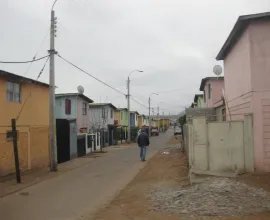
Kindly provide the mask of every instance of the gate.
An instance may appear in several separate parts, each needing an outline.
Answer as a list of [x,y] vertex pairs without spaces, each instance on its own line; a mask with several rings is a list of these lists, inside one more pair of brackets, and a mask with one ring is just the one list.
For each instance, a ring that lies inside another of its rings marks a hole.
[[62,163],[67,161],[70,160],[70,124],[68,120],[64,119],[57,119],[56,122],[56,128],[57,146],[57,157],[58,163]]
[[188,144],[189,164],[191,169],[191,173],[205,174],[227,176],[232,176],[246,172],[252,172],[254,169],[253,138],[252,119],[252,115],[246,115],[243,121],[230,121],[217,122],[209,121],[203,116],[193,118],[192,123],[187,124],[188,128],[188,136],[186,136]]

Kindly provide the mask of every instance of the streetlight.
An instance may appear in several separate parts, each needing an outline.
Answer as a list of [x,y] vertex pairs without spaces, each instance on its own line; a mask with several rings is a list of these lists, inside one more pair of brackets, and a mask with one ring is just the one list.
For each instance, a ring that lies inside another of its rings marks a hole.
[[151,136],[151,115],[150,110],[151,112],[151,105],[150,107],[151,103],[150,105],[151,101],[151,96],[154,95],[160,95],[157,93],[151,93],[149,96],[149,101],[148,99],[149,105],[149,136]]
[[144,72],[141,70],[134,70],[130,72],[128,76],[127,85],[127,91],[128,89],[127,93],[128,91],[127,98],[128,114],[128,142],[132,141],[131,140],[131,136],[130,125],[130,75],[134,72]]

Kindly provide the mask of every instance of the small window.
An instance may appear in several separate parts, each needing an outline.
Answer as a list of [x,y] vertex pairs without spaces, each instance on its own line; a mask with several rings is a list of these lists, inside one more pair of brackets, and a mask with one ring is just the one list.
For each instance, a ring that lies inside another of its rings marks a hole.
[[204,99],[204,104],[206,101],[206,91],[205,90],[203,91],[204,95],[203,93]]
[[69,99],[65,99],[65,113],[66,115],[70,115],[71,113],[71,100]]
[[113,118],[113,113],[114,115],[113,110],[113,109],[110,110],[111,118],[112,120]]
[[123,120],[123,112],[120,113],[121,117],[121,120]]
[[226,121],[226,108],[225,108],[223,109],[222,110],[222,121]]
[[87,103],[84,102],[83,105],[82,113],[83,115],[87,115]]
[[208,99],[211,99],[211,84],[208,84]]
[[102,118],[107,118],[108,116],[108,109],[106,108],[102,108]]
[[20,103],[21,101],[21,89],[20,84],[15,83],[11,82],[7,82],[6,95],[7,101],[12,102]]

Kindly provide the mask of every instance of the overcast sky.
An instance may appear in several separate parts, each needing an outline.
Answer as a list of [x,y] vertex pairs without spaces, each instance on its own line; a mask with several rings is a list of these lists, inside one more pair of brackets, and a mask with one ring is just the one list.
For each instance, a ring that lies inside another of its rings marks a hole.
[[[149,94],[156,92],[160,92],[158,96],[152,96],[152,106],[156,108],[160,104],[160,113],[171,114],[181,112],[185,105],[190,105],[195,93],[199,93],[199,87],[202,77],[213,76],[212,69],[215,64],[222,64],[215,61],[216,56],[226,39],[237,19],[240,15],[270,11],[270,0],[264,0],[108,0],[58,0],[54,8],[58,21],[57,36],[55,46],[60,55],[102,80],[116,88],[126,93],[126,82],[128,74],[135,69],[144,70],[143,74],[135,72],[131,74],[131,93],[133,98],[147,106]],[[0,42],[0,61],[31,60],[37,52],[37,58],[46,55],[49,47],[49,32],[50,12],[53,0],[0,0],[0,23],[1,27]],[[124,96],[101,84],[58,58],[55,60],[57,93],[77,91],[77,86],[82,85],[85,89],[85,95],[91,98],[96,102],[111,102],[117,107],[127,107],[126,100]],[[46,61],[42,60],[31,65],[0,64],[0,69],[35,79]],[[131,101],[131,109],[147,114],[147,109]],[[48,64],[39,80],[49,83],[49,69]],[[172,91],[163,93],[160,91]]]

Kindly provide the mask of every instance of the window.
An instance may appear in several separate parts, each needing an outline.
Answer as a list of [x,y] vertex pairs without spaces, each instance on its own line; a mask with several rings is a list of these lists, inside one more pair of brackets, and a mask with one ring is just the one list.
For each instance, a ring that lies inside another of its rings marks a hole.
[[113,109],[110,109],[111,119],[113,119],[113,113],[114,115]]
[[6,93],[7,101],[12,102],[20,103],[21,101],[21,91],[20,84],[9,82],[7,82],[7,86]]
[[87,115],[87,103],[84,102],[83,105],[82,113],[83,115]]
[[123,114],[122,110],[120,114],[121,120],[123,120]]
[[226,108],[225,108],[223,109],[222,110],[222,121],[226,121]]
[[212,85],[208,84],[208,99],[212,98],[211,97],[211,86]]
[[71,113],[71,100],[69,99],[65,99],[65,114],[70,115]]
[[102,108],[102,117],[103,119],[108,117],[108,109],[106,108]]
[[206,93],[204,89],[203,93],[204,93],[203,97],[204,95],[204,104],[206,101]]

